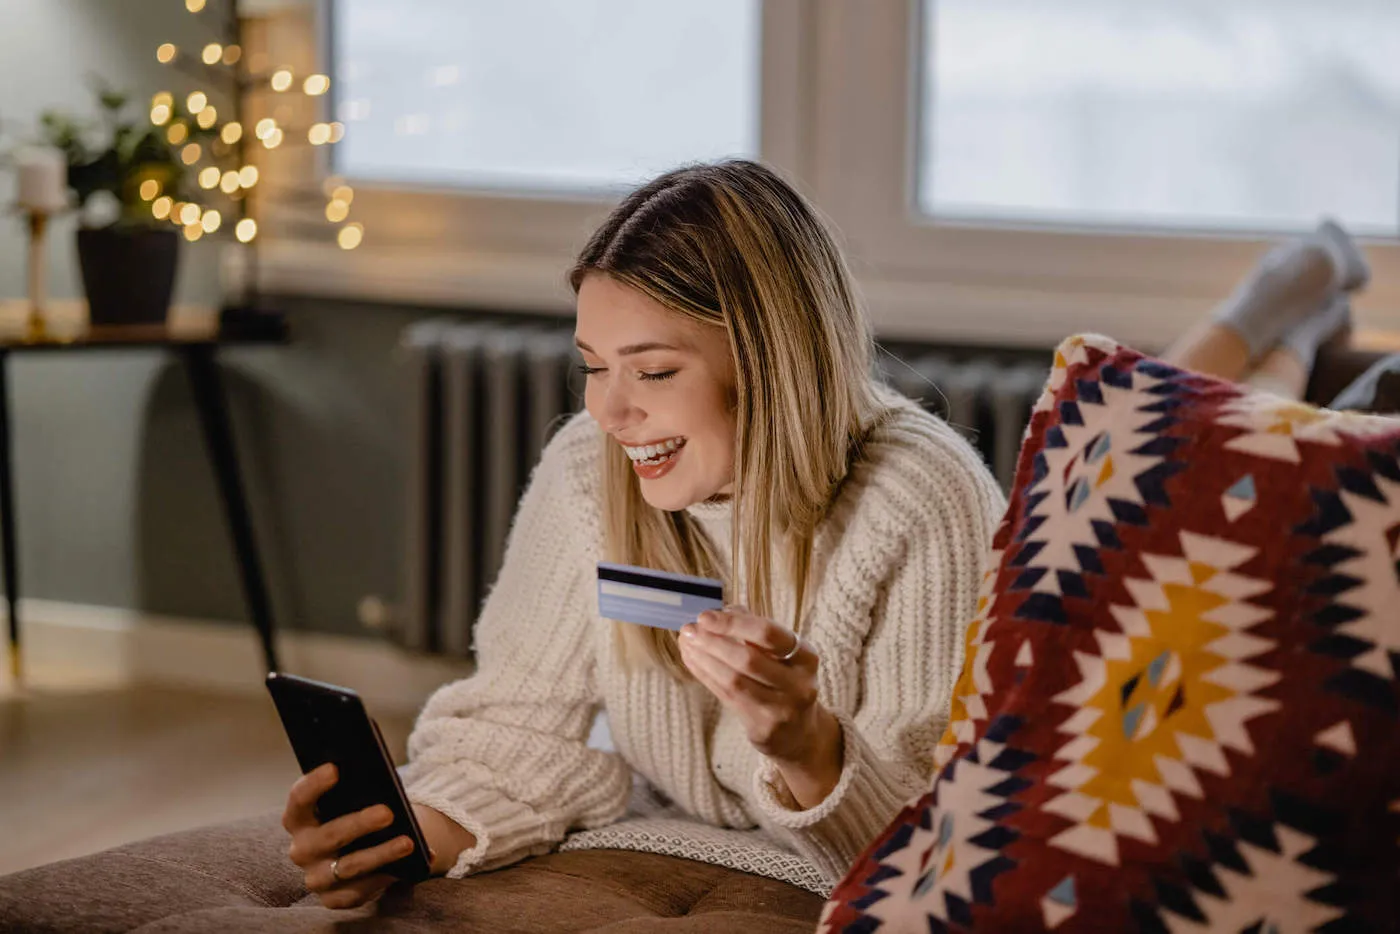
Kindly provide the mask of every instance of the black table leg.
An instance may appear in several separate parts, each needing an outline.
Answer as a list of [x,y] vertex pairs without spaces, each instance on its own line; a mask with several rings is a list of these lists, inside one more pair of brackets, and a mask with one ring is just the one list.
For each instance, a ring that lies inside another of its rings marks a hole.
[[182,349],[193,390],[208,453],[215,472],[226,517],[234,543],[245,595],[254,625],[260,637],[267,671],[279,670],[275,644],[273,619],[264,579],[255,544],[251,522],[239,470],[227,405],[212,345],[191,345]]
[[3,574],[8,613],[9,650],[11,674],[16,684],[22,677],[19,613],[18,559],[16,541],[16,519],[13,494],[12,450],[8,370],[9,352],[0,349],[0,542],[3,546]]

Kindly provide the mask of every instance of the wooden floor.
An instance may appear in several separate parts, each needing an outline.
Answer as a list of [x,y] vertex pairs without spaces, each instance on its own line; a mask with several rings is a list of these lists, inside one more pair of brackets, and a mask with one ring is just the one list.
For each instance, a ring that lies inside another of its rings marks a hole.
[[[281,810],[298,769],[270,699],[206,694],[171,688],[124,688],[67,685],[0,694],[0,874],[88,853],[143,837],[264,812]],[[387,743],[400,763],[411,722],[407,717],[377,716]]]

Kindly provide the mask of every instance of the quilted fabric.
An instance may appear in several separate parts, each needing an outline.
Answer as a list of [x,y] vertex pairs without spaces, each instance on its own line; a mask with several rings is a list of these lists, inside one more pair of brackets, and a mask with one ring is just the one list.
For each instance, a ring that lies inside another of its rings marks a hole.
[[995,542],[931,791],[909,805],[848,873],[823,912],[822,931],[1341,931],[1391,929],[1400,917],[1400,470],[1400,421],[1317,409],[1174,368],[1097,336],[1062,343],[1021,452],[1015,491]]

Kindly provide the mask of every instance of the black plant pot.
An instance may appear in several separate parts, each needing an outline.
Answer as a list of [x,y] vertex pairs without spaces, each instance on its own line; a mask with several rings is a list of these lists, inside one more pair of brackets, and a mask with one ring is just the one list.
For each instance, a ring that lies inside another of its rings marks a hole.
[[84,288],[88,299],[91,323],[95,325],[164,323],[171,303],[179,251],[179,232],[173,229],[108,227],[99,229],[79,229],[77,233],[78,252]]

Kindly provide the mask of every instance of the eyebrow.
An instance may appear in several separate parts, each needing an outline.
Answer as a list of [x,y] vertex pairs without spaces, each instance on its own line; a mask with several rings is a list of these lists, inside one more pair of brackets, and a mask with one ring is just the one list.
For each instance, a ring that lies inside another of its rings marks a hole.
[[[686,348],[661,342],[652,341],[625,346],[618,350],[619,356],[630,356],[650,351],[665,350],[683,352]],[[593,348],[584,342],[576,338],[575,343],[577,347],[590,353],[598,354]]]

